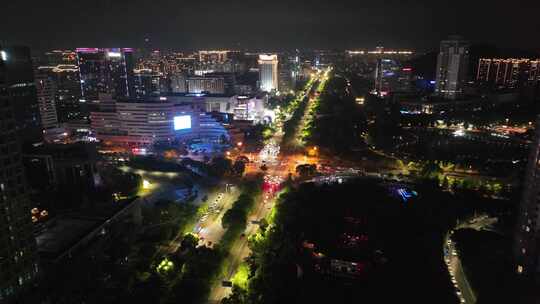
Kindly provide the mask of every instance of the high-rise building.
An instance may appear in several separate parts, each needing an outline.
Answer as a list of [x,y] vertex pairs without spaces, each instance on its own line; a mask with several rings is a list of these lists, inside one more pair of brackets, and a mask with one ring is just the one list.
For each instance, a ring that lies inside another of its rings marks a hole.
[[163,84],[162,77],[159,72],[155,72],[149,69],[134,70],[134,96],[138,98],[151,95],[158,95],[162,92],[166,92],[168,91]]
[[242,55],[239,51],[221,50],[199,50],[198,53],[198,59],[194,73],[199,76],[211,72],[217,72],[230,73],[239,72],[244,69],[244,65],[241,63]]
[[391,93],[399,92],[403,93],[412,91],[412,68],[407,66],[403,67],[401,63],[394,59],[383,59],[385,58],[377,60],[375,72],[374,91],[381,97],[387,96]]
[[528,164],[525,173],[525,178],[522,199],[519,206],[514,242],[514,254],[516,265],[515,271],[520,274],[536,275],[540,274],[540,223],[539,219],[540,213],[540,119],[537,119],[535,139],[529,153]]
[[375,86],[374,90],[380,96],[385,96],[395,89],[397,82],[398,75],[400,68],[399,64],[395,60],[389,59],[378,59],[377,62],[375,72]]
[[260,86],[260,90],[266,92],[270,92],[278,90],[278,56],[275,54],[268,55],[264,54],[260,54],[258,62],[259,64]]
[[56,86],[56,98],[55,103],[59,122],[63,123],[81,118],[81,110],[79,102],[81,95],[80,76],[78,67],[75,65],[58,65],[51,70],[53,79]]
[[413,82],[413,68],[409,66],[403,66],[398,73],[396,90],[402,92],[411,92],[413,89],[412,80]]
[[48,130],[46,129],[56,128],[58,125],[58,121],[56,108],[55,103],[55,98],[56,86],[51,77],[45,74],[37,74],[35,78],[35,82],[40,115],[43,129]]
[[234,73],[218,72],[214,72],[212,73],[208,73],[204,74],[205,79],[206,78],[223,78],[224,82],[224,94],[229,94],[231,95],[235,93],[236,78],[236,74]]
[[359,65],[363,66],[367,64],[372,64],[376,63],[380,59],[389,59],[396,60],[402,62],[410,60],[415,54],[412,50],[406,50],[386,49],[380,45],[374,49],[370,50],[347,50],[344,55],[345,57],[343,60],[349,65],[353,65],[357,66]]
[[495,88],[510,89],[518,88],[528,84],[536,79],[537,69],[539,60],[521,59],[515,59],[511,58],[507,59],[493,58],[481,58],[479,60],[476,78],[478,83],[490,86]]
[[537,60],[533,60],[529,63],[531,64],[529,73],[528,78],[529,83],[533,84],[537,84],[540,83],[540,59],[535,59]]
[[98,100],[99,93],[106,93],[111,94],[115,97],[129,97],[134,95],[133,90],[134,79],[133,74],[134,65],[133,58],[132,49],[128,48],[113,48],[109,49],[91,48],[77,48],[77,63],[80,71],[81,95],[81,102],[94,102]]
[[204,77],[187,77],[187,83],[188,93],[200,93],[221,94],[225,94],[225,82],[223,77]]
[[279,59],[279,63],[278,72],[279,72],[278,79],[278,88],[280,92],[288,92],[293,89],[293,65],[291,61],[289,60],[288,56],[283,56]]
[[66,65],[76,65],[77,63],[77,53],[73,51],[69,50],[53,50],[45,53],[45,64],[49,66]]
[[81,85],[79,69],[77,65],[77,52],[69,50],[54,50],[45,53],[43,59],[37,69],[36,74],[45,74],[54,82],[55,88],[55,103],[58,122],[63,123],[81,118],[81,105],[78,103],[81,98]]
[[18,134],[24,142],[32,143],[40,141],[42,137],[41,121],[39,111],[34,80],[34,70],[30,54],[30,48],[22,46],[14,46],[1,49],[5,72],[5,77],[8,93],[13,103],[13,109],[15,117],[16,127]]
[[171,90],[172,93],[185,93],[187,92],[187,88],[186,75],[182,73],[178,73],[170,76],[170,80]]
[[436,74],[436,85],[435,92],[440,96],[447,99],[456,99],[462,96],[463,92],[463,86],[467,80],[467,76],[469,57],[469,50],[470,44],[462,38],[458,36],[450,36],[448,40],[441,41],[440,50],[438,56]]
[[14,109],[17,99],[12,97],[9,87],[7,62],[13,52],[8,52],[0,47],[0,302],[3,303],[9,299],[16,298],[20,291],[28,287],[30,282],[37,276],[38,268],[36,253],[36,247],[31,220],[29,200],[28,200],[21,157],[20,144],[18,140],[16,116],[14,114]]
[[198,52],[199,56],[199,62],[205,62],[222,63],[226,62],[228,59],[228,55],[230,51],[226,50],[201,50]]

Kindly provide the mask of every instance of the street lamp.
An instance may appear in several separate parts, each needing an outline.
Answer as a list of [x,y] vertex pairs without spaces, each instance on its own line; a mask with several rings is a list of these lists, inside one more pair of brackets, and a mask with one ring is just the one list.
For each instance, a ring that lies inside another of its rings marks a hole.
[[143,179],[143,189],[149,189],[151,185],[149,181],[145,179],[144,181]]

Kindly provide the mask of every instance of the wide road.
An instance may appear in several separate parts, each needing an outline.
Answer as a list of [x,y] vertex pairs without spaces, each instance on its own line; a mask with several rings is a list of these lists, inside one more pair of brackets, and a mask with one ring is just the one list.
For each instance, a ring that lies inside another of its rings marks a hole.
[[[239,195],[238,187],[233,185],[220,184],[211,188],[206,188],[198,187],[198,194],[191,204],[198,206],[205,204],[209,205],[205,214],[198,214],[193,226],[184,228],[176,232],[175,237],[165,246],[161,246],[157,253],[159,255],[174,253],[179,247],[185,233],[190,231],[199,236],[201,244],[212,245],[220,240],[224,232],[220,222],[223,215],[232,205]],[[168,180],[162,176],[158,177],[143,174],[143,178],[150,183],[148,189],[142,190],[139,194],[142,198],[145,205],[152,207],[154,203],[160,200],[169,200],[176,201],[178,187],[173,180]],[[201,201],[205,195],[207,198],[206,202]]]
[[[258,221],[264,218],[266,218],[273,207],[275,202],[275,192],[265,188],[261,196],[257,200],[255,209],[248,218],[248,224],[243,236],[235,241],[231,247],[228,259],[229,259],[226,272],[224,277],[220,278],[212,288],[209,298],[209,303],[217,303],[222,299],[228,296],[231,292],[231,288],[223,287],[221,284],[222,281],[230,281],[245,258],[249,256],[250,252],[248,244],[248,238],[257,232],[259,225],[251,223],[254,221]],[[277,179],[284,179],[289,173],[289,166],[281,161],[268,165],[268,169],[265,174],[266,178],[278,180]]]
[[206,244],[207,246],[211,247],[220,240],[225,232],[221,221],[226,211],[231,208],[233,204],[237,199],[240,193],[237,187],[233,187],[228,191],[219,191],[214,195],[209,197],[210,206],[208,211],[207,216],[203,215],[195,226],[194,231],[199,237],[200,241],[200,245]]
[[484,215],[479,215],[470,220],[459,223],[454,230],[449,233],[446,238],[444,248],[445,261],[447,265],[449,273],[456,288],[456,293],[461,303],[469,303],[473,304],[476,303],[476,296],[474,291],[470,284],[466,275],[463,269],[462,264],[454,243],[451,238],[451,234],[460,229],[474,229],[479,231],[489,229],[497,222],[497,219]]
[[[222,287],[222,281],[230,281],[245,258],[249,256],[250,252],[248,244],[248,238],[257,232],[258,226],[251,221],[258,221],[268,216],[275,203],[275,192],[265,187],[263,193],[256,202],[255,208],[248,218],[248,224],[243,236],[236,240],[231,247],[225,276],[221,278],[212,286],[209,297],[209,303],[218,303],[224,298],[231,294],[231,287]],[[276,132],[261,151],[275,151],[275,154],[271,153],[260,153],[255,161],[258,167],[264,162],[268,168],[265,173],[265,180],[277,182],[286,178],[289,173],[294,173],[294,169],[301,160],[307,160],[302,156],[288,156],[279,154],[279,146],[282,142],[283,134],[283,122],[276,122]],[[310,88],[307,88],[306,92],[311,92],[319,81],[322,75],[317,75]],[[307,93],[300,98],[309,98]],[[266,184],[270,183],[265,181]]]

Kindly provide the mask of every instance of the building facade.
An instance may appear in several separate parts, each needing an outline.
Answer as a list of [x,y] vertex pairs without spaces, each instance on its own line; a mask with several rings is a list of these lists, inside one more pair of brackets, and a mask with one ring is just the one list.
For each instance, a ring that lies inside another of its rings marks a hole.
[[260,79],[259,77],[260,85],[260,90],[264,92],[270,92],[278,90],[278,56],[275,54],[268,55],[264,54],[261,54],[258,61],[259,65],[259,71]]
[[515,234],[514,243],[515,271],[519,274],[524,274],[534,276],[540,274],[540,203],[540,119],[537,119],[536,126],[536,133],[534,141],[531,147],[527,165],[522,198],[519,206]]
[[294,89],[293,74],[293,63],[288,56],[282,56],[279,60],[278,67],[278,88],[280,92],[289,92]]
[[134,70],[134,97],[138,98],[151,95],[158,95],[162,92],[167,92],[168,90],[165,79],[160,74],[149,69],[143,69],[139,70]]
[[9,299],[16,298],[21,290],[28,287],[38,274],[38,268],[36,252],[36,243],[34,238],[30,212],[31,208],[27,193],[21,157],[20,144],[18,140],[16,118],[14,114],[14,104],[17,100],[10,96],[6,65],[9,54],[0,47],[0,187],[0,302],[3,303]]
[[540,64],[540,59],[535,60],[527,59],[517,59],[511,58],[507,59],[495,58],[481,58],[479,61],[477,70],[476,81],[480,84],[499,89],[513,89],[522,87],[526,85],[533,84],[540,80],[538,76],[538,68]]
[[187,76],[183,73],[176,73],[178,74],[174,74],[169,77],[170,81],[171,91],[173,93],[187,93]]
[[53,50],[45,53],[45,61],[46,65],[50,66],[65,65],[76,65],[77,63],[77,53],[71,50]]
[[229,58],[229,55],[228,57],[230,51],[226,50],[202,50],[198,51],[199,58],[199,62],[206,63],[210,62],[215,63],[222,63],[226,62]]
[[197,139],[202,142],[211,142],[216,143],[222,140],[223,136],[228,137],[224,127],[218,122],[214,121],[212,117],[208,112],[234,114],[234,119],[246,119],[254,121],[261,121],[265,118],[263,105],[264,101],[260,99],[236,96],[226,96],[198,94],[163,96],[132,100],[114,102],[114,106],[110,106],[91,113],[91,128],[94,132],[97,139],[105,143],[132,146],[143,146],[150,145],[156,142],[170,142],[178,139],[182,140]]
[[42,65],[37,68],[37,74],[47,74],[55,84],[55,103],[58,121],[59,123],[63,123],[80,118],[80,113],[81,111],[79,101],[81,97],[81,86],[79,76],[79,70],[77,65],[69,64],[61,64],[57,65]]
[[34,70],[29,48],[22,46],[13,46],[0,49],[4,63],[5,77],[5,81],[10,99],[12,100],[12,104],[15,117],[16,129],[23,142],[34,143],[42,140],[42,129],[34,79]]
[[[92,127],[98,139],[108,144],[134,146],[146,146],[158,142],[170,142],[178,139],[185,140],[197,139],[203,142],[209,142],[216,143],[221,141],[223,137],[228,138],[228,134],[223,126],[209,115],[198,110],[191,105],[179,104],[168,102],[132,102],[117,102],[116,112],[92,112]],[[112,128],[116,132],[111,132]]]
[[187,77],[187,85],[188,93],[193,93],[198,94],[198,93],[221,94],[225,94],[225,81],[223,77],[207,77],[206,75],[203,77]]
[[38,74],[35,78],[35,82],[38,102],[42,125],[44,130],[58,127],[58,122],[56,106],[55,104],[56,86],[52,79],[48,75],[44,74]]
[[469,59],[469,50],[470,46],[469,42],[458,36],[452,36],[447,40],[442,41],[440,45],[440,50],[438,55],[436,73],[436,83],[435,92],[440,96],[446,99],[456,99],[463,96],[463,89],[464,85],[467,80],[467,75]]
[[126,48],[113,48],[109,49],[91,48],[77,48],[77,62],[80,74],[81,92],[81,103],[98,101],[99,93],[107,93],[111,94],[115,97],[130,97],[134,95],[133,90],[133,83],[134,79],[133,74],[134,64],[133,60],[132,49]]

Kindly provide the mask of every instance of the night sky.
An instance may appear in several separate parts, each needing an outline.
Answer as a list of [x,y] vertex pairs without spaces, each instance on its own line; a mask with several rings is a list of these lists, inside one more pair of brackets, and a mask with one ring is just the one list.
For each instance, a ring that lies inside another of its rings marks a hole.
[[170,48],[183,49],[232,47],[273,49],[310,48],[344,48],[384,46],[422,49],[428,50],[437,47],[439,41],[450,34],[459,33],[475,43],[484,43],[511,48],[540,49],[540,0],[522,1],[479,0],[433,1],[418,0],[412,1],[315,0],[265,1],[253,0],[233,1],[195,0],[72,0],[68,1],[46,0],[19,1],[3,0],[0,15],[0,44],[25,44],[40,50],[63,47],[102,46],[142,47],[145,36],[150,38],[152,48]]

